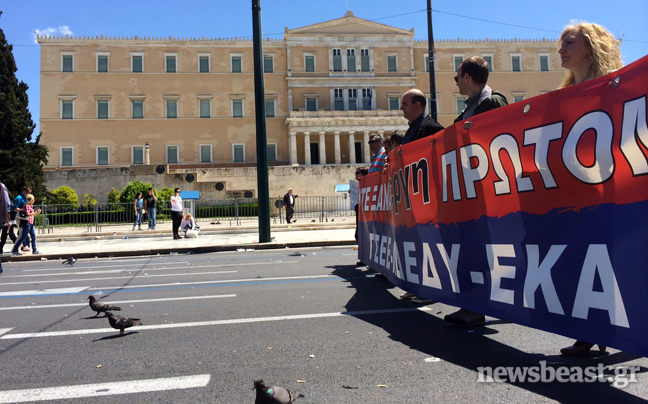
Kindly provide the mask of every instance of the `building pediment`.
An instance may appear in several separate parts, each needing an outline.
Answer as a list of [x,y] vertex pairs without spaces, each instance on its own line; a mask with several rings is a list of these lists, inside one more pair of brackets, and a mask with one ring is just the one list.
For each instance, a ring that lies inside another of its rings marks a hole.
[[351,11],[347,11],[344,17],[324,22],[293,29],[285,28],[285,32],[284,39],[288,39],[292,36],[308,36],[331,35],[341,36],[348,35],[379,35],[404,36],[413,38],[414,34],[414,29],[408,30],[386,25],[355,17]]

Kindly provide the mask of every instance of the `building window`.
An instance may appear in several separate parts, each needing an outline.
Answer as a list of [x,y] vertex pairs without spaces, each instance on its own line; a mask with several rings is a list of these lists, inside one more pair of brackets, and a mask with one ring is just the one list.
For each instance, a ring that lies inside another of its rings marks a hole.
[[132,118],[135,119],[143,119],[144,117],[144,101],[142,100],[133,100],[131,101],[132,105]]
[[74,100],[61,100],[60,104],[61,106],[61,119],[74,119]]
[[333,109],[336,111],[342,111],[344,110],[344,106],[343,89],[335,89],[333,90],[334,94],[334,104]]
[[372,89],[362,89],[362,96],[363,110],[371,110],[372,108]]
[[199,102],[199,114],[200,118],[210,118],[211,116],[211,100],[209,99],[200,99]]
[[275,117],[276,115],[275,103],[275,99],[266,98],[265,101],[265,116],[268,117]]
[[313,55],[304,55],[305,72],[315,72],[315,56]]
[[200,162],[203,163],[211,163],[212,161],[212,145],[200,145]]
[[236,162],[245,162],[245,144],[233,144],[233,161]]
[[210,71],[210,56],[208,55],[200,55],[198,56],[199,68],[199,73],[209,73]]
[[60,152],[60,165],[63,166],[73,166],[74,147],[61,147]]
[[512,94],[514,103],[515,102],[519,102],[525,99],[525,93],[521,92],[513,92]]
[[264,69],[264,73],[273,73],[274,71],[274,57],[271,55],[264,55],[263,64]]
[[109,55],[107,54],[97,54],[96,58],[97,72],[108,72],[109,70]]
[[132,164],[144,164],[144,146],[133,146],[132,149]]
[[356,72],[356,68],[355,49],[347,49],[347,70],[350,72]]
[[74,68],[73,66],[74,64],[74,55],[72,54],[62,54],[61,57],[61,71],[64,72],[73,72]]
[[232,102],[232,117],[239,118],[244,116],[244,100],[240,99],[233,99]]
[[388,106],[389,110],[399,110],[400,108],[400,106],[399,97],[388,97]]
[[167,165],[168,164],[177,164],[179,160],[178,157],[178,146],[172,145],[170,146],[166,146]]
[[242,56],[240,55],[231,55],[231,72],[234,73],[241,73],[242,71]]
[[177,118],[178,116],[178,100],[176,99],[167,99],[166,102],[166,118]]
[[166,69],[166,73],[176,73],[177,71],[177,55],[166,54],[165,57]]
[[454,67],[454,71],[457,71],[459,67],[463,61],[464,60],[464,56],[462,55],[453,55]]
[[357,97],[357,89],[348,89],[348,110],[358,110],[359,108],[359,104],[358,106],[359,101]]
[[521,55],[519,54],[511,54],[511,71],[516,72],[520,72],[521,70]]
[[[432,100],[429,96],[427,99],[426,111],[430,116],[432,113]],[[438,116],[439,106],[439,95],[437,92],[436,103],[436,113]]]
[[397,72],[397,55],[387,55],[387,68],[388,72]]
[[540,71],[549,71],[550,69],[549,56],[550,58],[549,54],[540,54],[539,57],[540,67]]
[[109,147],[97,147],[96,152],[97,153],[96,158],[96,164],[99,165],[109,165]]
[[466,97],[456,97],[456,113],[459,114],[464,110],[466,106],[465,105]]
[[138,55],[132,54],[131,57],[131,71],[134,73],[139,73],[143,72],[143,55],[139,54]]
[[482,58],[487,62],[489,68],[489,72],[493,72],[494,71],[493,60],[493,55],[491,54],[482,54]]
[[317,111],[317,98],[313,97],[306,97],[305,101],[306,107],[306,111]]
[[429,72],[429,54],[425,54],[424,57],[424,70],[425,72]]
[[334,49],[332,50],[333,60],[333,71],[338,72],[342,71],[341,49]]
[[267,159],[270,163],[271,162],[277,161],[277,145],[275,144],[267,144]]
[[97,119],[109,119],[109,100],[97,100],[96,113],[97,111]]
[[361,49],[361,71],[364,72],[370,72],[370,68],[369,49]]

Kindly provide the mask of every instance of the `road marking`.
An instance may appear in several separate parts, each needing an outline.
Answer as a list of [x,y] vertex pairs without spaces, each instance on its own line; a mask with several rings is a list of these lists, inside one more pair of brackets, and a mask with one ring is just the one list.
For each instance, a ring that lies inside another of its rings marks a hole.
[[9,285],[40,284],[51,283],[87,282],[91,282],[101,280],[111,280],[142,277],[148,278],[157,277],[168,277],[172,276],[174,277],[196,275],[221,274],[230,273],[236,273],[239,271],[233,270],[231,271],[215,271],[205,272],[183,273],[159,274],[148,275],[148,274],[135,275],[134,277],[129,275],[117,277],[91,278],[77,279],[49,280],[32,281],[3,283],[2,286]]
[[63,288],[53,289],[26,290],[18,291],[0,292],[0,297],[8,297],[25,296],[48,295],[69,294],[73,294],[81,292],[89,288],[87,285],[82,287]]
[[0,335],[4,334],[12,330],[14,328],[0,328]]
[[[118,263],[117,264],[113,263],[110,265],[100,265],[89,267],[80,267],[78,266],[73,268],[83,269],[85,270],[95,268],[114,268],[115,266],[124,267],[140,267],[143,265],[166,265],[185,264],[189,263],[186,261],[176,261],[172,262],[149,263],[143,262],[142,264],[122,265]],[[53,267],[52,268],[30,269],[26,269],[22,271],[24,272],[50,271],[57,270],[69,270],[71,267]]]
[[[207,299],[231,297],[236,297],[236,294],[227,294],[223,295],[198,296],[186,297],[171,298],[149,299],[131,300],[115,301],[111,301],[110,304],[124,304],[137,303],[162,302]],[[18,306],[12,307],[4,307],[0,308],[0,311],[9,310],[39,309],[44,308],[78,307],[81,306],[89,306],[89,303],[84,303],[59,304],[47,305]],[[0,335],[2,334],[4,329],[0,329]],[[11,330],[10,328],[5,330]]]
[[254,278],[246,279],[226,280],[214,281],[216,280],[191,282],[178,282],[161,284],[141,285],[130,285],[111,288],[90,287],[88,290],[98,290],[102,291],[117,290],[141,288],[149,288],[158,287],[175,286],[198,285],[225,284],[229,283],[248,282],[293,280],[312,279],[325,279],[340,278],[336,275],[314,275],[310,276],[277,277],[267,278]]
[[96,397],[128,394],[159,391],[205,387],[209,382],[211,374],[203,374],[201,375],[126,381],[68,386],[16,390],[0,391],[0,403],[11,403],[35,401],[58,400],[88,397]]
[[[311,314],[294,315],[248,318],[181,323],[169,323],[154,325],[137,326],[132,330],[152,330],[176,328],[198,327],[249,323],[279,321],[311,319],[335,317],[371,315],[380,314],[388,314],[419,311],[431,311],[433,308],[423,307],[414,307],[410,308],[401,308],[389,309],[367,310],[343,312],[315,313]],[[62,336],[79,335],[102,333],[115,333],[117,330],[110,328],[100,328],[98,329],[86,329],[63,331],[10,334],[0,336],[0,339],[19,339]]]

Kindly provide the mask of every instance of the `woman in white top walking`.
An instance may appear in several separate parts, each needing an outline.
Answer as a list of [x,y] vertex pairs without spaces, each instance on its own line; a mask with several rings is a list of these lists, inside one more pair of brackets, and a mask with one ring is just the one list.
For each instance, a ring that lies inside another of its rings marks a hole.
[[180,188],[175,188],[174,195],[170,198],[171,206],[172,226],[174,239],[180,239],[178,232],[184,215],[183,210],[183,206],[182,199],[180,196],[181,191]]

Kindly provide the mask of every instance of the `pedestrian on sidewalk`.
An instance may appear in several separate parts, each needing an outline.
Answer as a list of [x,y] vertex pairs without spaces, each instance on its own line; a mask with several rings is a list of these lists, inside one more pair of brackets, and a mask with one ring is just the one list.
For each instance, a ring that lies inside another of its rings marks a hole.
[[172,224],[173,236],[174,239],[182,239],[179,235],[179,228],[181,224],[184,215],[182,199],[180,196],[181,191],[180,188],[175,188],[174,195],[170,197],[171,207]]
[[155,230],[156,224],[156,204],[157,198],[152,187],[148,189],[148,194],[145,199],[145,207],[147,212],[148,220],[148,230]]
[[23,209],[22,209],[20,213],[26,212],[26,219],[21,221],[21,226],[24,221],[24,225],[22,231],[21,236],[14,245],[12,252],[13,255],[21,255],[17,248],[27,239],[28,235],[31,236],[32,252],[34,254],[41,254],[37,249],[36,242],[36,236],[34,226],[34,217],[41,213],[41,208],[34,212],[33,205],[35,200],[33,195],[29,194],[27,197],[27,202]]
[[[21,194],[20,194],[14,199],[12,211],[12,220],[16,220],[18,212],[24,208],[27,202],[27,197],[31,192],[31,188],[27,187],[24,187]],[[28,235],[23,242],[21,249],[23,251],[30,251],[29,246],[29,240]],[[19,235],[18,233],[18,238],[22,237],[20,233],[24,227],[20,225],[18,229]]]
[[289,188],[287,193],[284,195],[283,200],[283,204],[286,210],[286,219],[287,223],[291,223],[294,213],[294,209],[295,199],[299,196],[297,195],[293,195],[293,191],[292,188]]
[[144,201],[142,197],[142,192],[137,192],[134,202],[135,222],[134,222],[132,231],[134,231],[136,226],[138,227],[138,231],[142,230],[141,226],[143,205]]
[[8,234],[14,244],[16,241],[16,237],[13,231],[13,227],[11,223],[11,202],[10,197],[8,191],[6,187],[3,183],[0,183],[0,225],[1,229],[0,242],[0,255],[4,254],[3,253],[3,249],[6,243],[7,238]]

